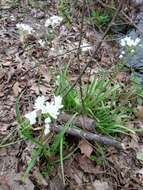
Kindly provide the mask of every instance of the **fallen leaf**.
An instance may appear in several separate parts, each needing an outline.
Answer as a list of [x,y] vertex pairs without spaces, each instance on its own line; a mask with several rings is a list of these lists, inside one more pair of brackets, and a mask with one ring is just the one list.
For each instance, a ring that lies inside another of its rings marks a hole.
[[1,64],[4,66],[9,66],[13,63],[10,61],[6,61]]
[[139,169],[141,170],[136,171],[136,174],[139,174],[143,176],[143,168]]
[[91,154],[93,150],[93,149],[86,141],[82,140],[81,140],[79,144],[79,147],[81,151],[81,153],[85,155],[89,158],[90,158]]
[[14,96],[18,96],[18,95],[21,91],[21,87],[20,89],[19,84],[17,81],[13,86],[13,88],[12,88]]
[[43,66],[40,66],[39,70],[39,74],[40,74],[44,77],[46,82],[49,83],[51,79],[51,76],[47,68],[48,67],[41,65]]
[[108,183],[104,181],[102,182],[99,180],[95,180],[93,184],[93,187],[95,187],[95,190],[112,190],[112,186],[111,188]]
[[137,107],[138,111],[134,113],[136,114],[135,115],[139,121],[140,120],[142,123],[143,121],[143,106],[139,106]]

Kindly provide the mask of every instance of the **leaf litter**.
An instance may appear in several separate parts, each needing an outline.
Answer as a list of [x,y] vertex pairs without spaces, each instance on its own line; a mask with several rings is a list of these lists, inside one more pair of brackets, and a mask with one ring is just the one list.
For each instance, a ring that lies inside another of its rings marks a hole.
[[[5,139],[6,144],[13,142],[18,138],[15,111],[16,97],[20,95],[20,110],[23,115],[32,108],[33,101],[37,95],[41,94],[47,96],[50,100],[50,96],[53,92],[55,85],[53,81],[52,71],[55,71],[56,69],[63,70],[65,65],[69,65],[72,82],[76,81],[77,73],[77,59],[76,57],[77,41],[80,35],[79,28],[76,24],[69,30],[64,24],[55,33],[50,42],[46,42],[46,31],[43,27],[45,20],[51,13],[55,14],[55,6],[50,2],[48,11],[36,9],[29,6],[24,14],[25,9],[21,7],[18,9],[10,3],[6,1],[1,1],[2,9],[0,16],[0,67],[1,65],[0,74],[0,137],[1,141],[0,154],[0,188],[7,189],[29,189],[31,190],[40,188],[41,189],[64,189],[61,179],[59,167],[53,169],[51,176],[44,178],[40,176],[40,165],[36,165],[31,173],[26,185],[20,183],[20,179],[31,157],[31,152],[33,145],[27,143],[19,142],[9,147],[1,148]],[[143,185],[142,156],[142,139],[137,137],[131,139],[124,136],[123,141],[127,147],[127,151],[122,154],[113,149],[108,148],[104,155],[99,155],[98,158],[90,159],[98,149],[92,147],[83,140],[80,140],[79,145],[80,151],[75,152],[68,160],[65,160],[64,167],[65,176],[69,182],[67,189],[101,189],[106,190],[111,189],[120,189],[124,190],[129,189],[142,189]],[[111,44],[105,42],[100,49],[98,57],[98,65],[93,65],[85,74],[83,81],[88,83],[89,77],[89,72],[94,74],[102,67],[110,70],[115,61],[114,51]],[[18,36],[16,26],[20,21],[31,25],[37,32],[36,37],[29,36],[25,41],[25,48],[21,43]],[[100,39],[100,33],[92,33],[91,30],[85,27],[84,30],[85,35],[84,40],[95,47],[98,39]],[[80,55],[81,68],[85,66],[91,60],[90,51],[86,51]],[[120,73],[117,77],[117,81],[126,81],[126,77],[124,73]],[[38,41],[40,39],[45,40],[45,45],[40,47]],[[138,112],[137,117],[142,121],[142,112]],[[97,163],[97,160],[105,161],[103,164]],[[6,137],[9,135],[8,140]],[[94,59],[92,61],[96,63]]]

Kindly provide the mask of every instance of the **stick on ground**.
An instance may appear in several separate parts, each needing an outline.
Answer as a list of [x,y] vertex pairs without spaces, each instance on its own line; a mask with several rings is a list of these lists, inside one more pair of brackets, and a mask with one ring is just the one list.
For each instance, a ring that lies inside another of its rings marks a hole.
[[[123,150],[121,151],[125,150],[125,147],[123,143],[119,143],[121,142],[115,140],[108,137],[103,136],[89,132],[86,132],[82,130],[75,128],[68,128],[65,133],[71,135],[78,137],[83,138],[90,141],[95,141],[100,144],[102,144],[108,146],[112,146],[119,150]],[[63,126],[59,125],[60,126],[54,125],[52,127],[52,131],[58,133],[62,131],[63,130]]]

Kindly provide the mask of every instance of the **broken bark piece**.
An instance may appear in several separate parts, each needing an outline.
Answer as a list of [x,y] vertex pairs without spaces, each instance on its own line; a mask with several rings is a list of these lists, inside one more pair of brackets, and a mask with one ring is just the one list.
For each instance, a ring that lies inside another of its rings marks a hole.
[[[102,144],[108,146],[112,146],[119,150],[123,150],[121,151],[125,150],[125,147],[123,143],[119,143],[121,142],[115,140],[108,137],[103,136],[89,132],[86,132],[82,130],[75,128],[69,128],[64,132],[67,134],[75,136],[86,139],[87,140],[91,141],[95,141],[100,144]],[[59,125],[60,126],[54,125],[53,125],[51,129],[53,130],[51,131],[58,133],[62,131],[63,130],[63,126]]]
[[[72,124],[80,128],[85,129],[89,131],[93,131],[91,132],[95,131],[96,125],[96,124],[95,120],[92,119],[86,116],[76,116],[72,122]],[[59,117],[59,121],[65,123],[69,121],[73,116],[73,115],[68,114],[64,112],[62,113],[61,113]]]

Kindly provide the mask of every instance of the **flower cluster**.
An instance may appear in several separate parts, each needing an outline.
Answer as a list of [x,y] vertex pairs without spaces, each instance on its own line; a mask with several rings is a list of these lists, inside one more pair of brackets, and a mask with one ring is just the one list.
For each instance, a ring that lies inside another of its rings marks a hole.
[[120,59],[122,59],[125,53],[125,51],[121,51],[121,54],[119,56]]
[[[120,44],[123,48],[127,48],[125,50],[129,51],[127,52],[130,53],[134,53],[135,52],[135,48],[134,50],[135,46],[136,46],[140,43],[141,39],[139,38],[133,39],[129,36],[124,37],[126,38],[121,39]],[[122,59],[126,52],[127,51],[122,50],[119,56],[120,59]]]
[[60,109],[63,108],[62,102],[62,98],[59,96],[54,96],[54,100],[50,102],[46,101],[44,96],[39,96],[35,101],[34,107],[34,111],[31,112],[25,115],[25,118],[29,120],[30,124],[32,125],[36,123],[36,119],[39,115],[39,113],[41,114],[45,114],[46,116],[46,118],[44,122],[45,122],[45,128],[44,132],[46,136],[50,131],[50,128],[51,118],[56,119],[57,119],[57,118],[60,113]]
[[21,32],[28,34],[32,34],[32,32],[34,32],[33,28],[30,26],[26,24],[21,23],[17,23],[19,24],[16,24],[17,29]]
[[45,28],[46,27],[52,26],[50,27],[54,28],[60,25],[63,20],[63,18],[55,15],[52,16],[46,20],[45,24]]
[[20,35],[20,39],[22,43],[24,42],[28,35],[31,35],[34,31],[32,27],[26,24],[22,23],[18,23],[17,25],[16,23],[16,26],[18,30]]
[[130,36],[126,36],[125,38],[121,39],[121,42],[120,43],[122,47],[129,46],[130,47],[137,46],[141,40],[140,38],[136,38],[134,41]]

